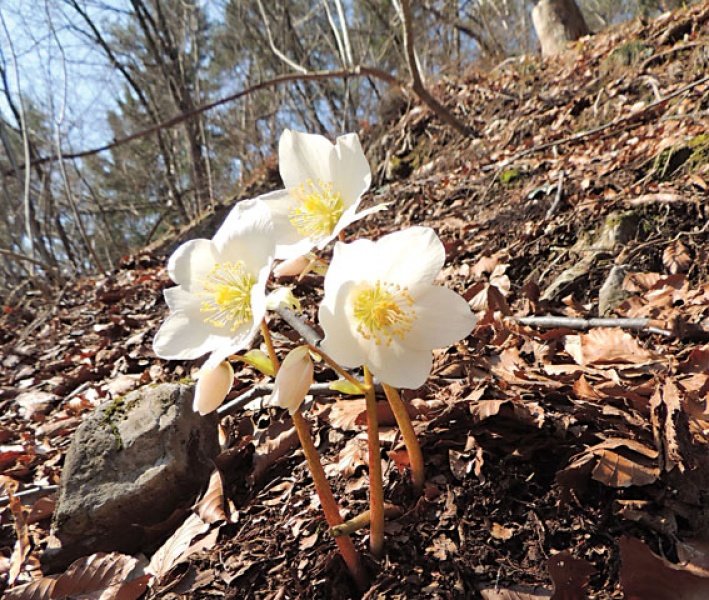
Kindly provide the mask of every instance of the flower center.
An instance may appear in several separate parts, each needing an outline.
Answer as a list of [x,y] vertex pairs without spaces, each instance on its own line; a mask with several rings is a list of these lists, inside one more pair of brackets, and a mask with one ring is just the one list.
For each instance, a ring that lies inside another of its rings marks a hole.
[[230,326],[231,331],[235,331],[239,326],[252,320],[251,291],[256,282],[256,278],[251,274],[245,271],[243,261],[216,263],[203,282],[203,290],[200,294],[203,298],[200,307],[200,312],[206,313],[205,322],[217,327],[223,327]]
[[390,345],[394,338],[402,339],[410,330],[416,316],[413,306],[414,302],[407,288],[402,288],[397,285],[378,281],[373,285],[357,291],[352,303],[353,315],[357,325],[356,329],[366,340],[373,340],[378,345],[383,344]]
[[340,193],[332,189],[334,184],[321,181],[317,183],[310,180],[294,189],[290,190],[290,194],[298,201],[298,205],[289,212],[289,220],[298,232],[305,237],[320,239],[325,238],[332,233],[344,211],[344,202]]

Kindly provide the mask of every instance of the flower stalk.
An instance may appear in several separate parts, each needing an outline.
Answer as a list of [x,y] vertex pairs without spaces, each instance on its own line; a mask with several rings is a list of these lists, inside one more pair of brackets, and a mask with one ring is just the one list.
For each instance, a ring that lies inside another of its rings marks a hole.
[[384,532],[384,505],[383,482],[381,464],[378,420],[377,413],[376,398],[372,375],[369,369],[365,365],[364,376],[366,388],[366,405],[369,463],[370,495],[370,548],[373,555],[379,559],[383,554]]
[[277,374],[279,367],[279,361],[277,356],[275,350],[273,343],[271,334],[266,321],[264,317],[261,323],[261,330],[267,350],[270,359],[274,370]]
[[396,388],[383,384],[384,391],[397,423],[405,443],[410,463],[411,469],[412,481],[415,489],[418,494],[422,493],[425,479],[423,454],[421,448],[408,412]]
[[[292,418],[310,470],[328,525],[332,528],[342,525],[344,521],[341,515],[336,501],[333,495],[317,451],[312,439],[309,426],[299,409],[292,413]],[[334,538],[339,550],[358,588],[363,591],[368,588],[367,577],[353,543],[348,535],[342,535]]]

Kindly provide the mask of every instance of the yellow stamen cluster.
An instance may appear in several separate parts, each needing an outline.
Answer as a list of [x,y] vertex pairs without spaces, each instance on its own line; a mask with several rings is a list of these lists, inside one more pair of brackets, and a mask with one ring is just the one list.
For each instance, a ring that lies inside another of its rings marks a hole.
[[416,317],[413,307],[414,301],[407,289],[391,283],[376,281],[373,286],[368,286],[356,292],[352,304],[353,317],[357,323],[357,330],[363,338],[374,341],[377,345],[385,344],[389,346],[394,338],[402,339],[409,332]]
[[251,291],[256,282],[256,277],[250,273],[246,272],[242,261],[216,263],[203,282],[203,291],[200,295],[204,298],[200,306],[200,312],[206,313],[205,322],[217,327],[230,327],[232,332],[252,319],[251,296]]
[[290,190],[290,194],[299,202],[291,211],[288,218],[300,235],[315,239],[321,239],[331,235],[344,211],[344,202],[340,193],[334,190],[332,183],[318,182],[308,181],[297,188]]

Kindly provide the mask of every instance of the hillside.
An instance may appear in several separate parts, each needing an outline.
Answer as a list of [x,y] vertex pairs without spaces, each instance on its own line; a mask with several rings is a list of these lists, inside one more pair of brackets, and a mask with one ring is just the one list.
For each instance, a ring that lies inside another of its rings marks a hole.
[[[365,598],[483,598],[487,600],[605,598],[671,599],[709,597],[709,109],[709,6],[706,2],[647,23],[631,22],[577,43],[561,58],[543,61],[537,57],[511,58],[489,72],[472,72],[437,83],[433,90],[479,137],[465,140],[438,123],[427,109],[396,95],[386,99],[380,124],[366,124],[361,133],[375,177],[366,205],[389,202],[389,209],[369,217],[348,234],[373,238],[415,223],[433,227],[446,244],[445,284],[464,295],[480,318],[470,338],[436,355],[432,376],[423,388],[404,394],[413,407],[426,461],[428,483],[421,499],[413,496],[406,474],[405,453],[393,426],[382,430],[386,498],[402,515],[386,524],[386,560],[366,560],[374,580]],[[194,372],[195,364],[161,361],[152,354],[151,339],[167,312],[161,291],[171,285],[165,271],[166,252],[195,233],[192,229],[128,258],[110,276],[76,281],[59,290],[19,289],[0,316],[0,465],[3,481],[39,491],[22,497],[32,511],[25,530],[14,525],[10,507],[3,505],[0,540],[3,586],[12,567],[18,533],[28,535],[20,583],[29,581],[48,536],[52,486],[58,483],[70,435],[95,405],[142,385],[181,380]],[[304,460],[286,413],[240,405],[222,420],[228,443],[218,461],[231,514],[146,594],[148,598],[343,598],[355,597],[321,516]],[[362,445],[361,404],[318,395],[308,414],[337,496],[352,516],[367,509],[366,455]],[[314,304],[322,279],[312,274],[293,284],[314,326]],[[254,175],[244,196],[278,187],[274,164]],[[245,393],[262,376],[245,366],[229,398]],[[288,344],[293,334],[274,317],[278,345]],[[594,327],[585,319],[629,319]],[[353,537],[364,552],[366,532]],[[554,315],[550,322],[524,318]],[[213,221],[197,230],[208,236]]]

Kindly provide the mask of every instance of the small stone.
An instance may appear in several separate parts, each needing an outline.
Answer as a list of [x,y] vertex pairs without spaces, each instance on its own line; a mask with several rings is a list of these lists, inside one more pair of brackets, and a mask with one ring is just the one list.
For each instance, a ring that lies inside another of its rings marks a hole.
[[42,560],[49,569],[61,568],[78,557],[96,552],[134,553],[158,542],[167,532],[161,527],[177,509],[190,505],[199,491],[206,485],[213,468],[212,460],[219,451],[216,415],[200,416],[192,411],[194,387],[180,384],[164,384],[155,386],[145,386],[125,396],[101,404],[82,424],[75,433],[66,458],[61,478],[59,498],[51,529],[62,546],[47,550]]

